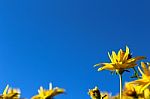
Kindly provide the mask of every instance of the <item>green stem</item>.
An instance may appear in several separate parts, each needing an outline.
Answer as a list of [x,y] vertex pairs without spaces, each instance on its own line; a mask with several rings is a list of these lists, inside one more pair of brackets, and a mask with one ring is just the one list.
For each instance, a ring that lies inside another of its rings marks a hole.
[[119,74],[120,84],[120,99],[122,99],[122,74]]

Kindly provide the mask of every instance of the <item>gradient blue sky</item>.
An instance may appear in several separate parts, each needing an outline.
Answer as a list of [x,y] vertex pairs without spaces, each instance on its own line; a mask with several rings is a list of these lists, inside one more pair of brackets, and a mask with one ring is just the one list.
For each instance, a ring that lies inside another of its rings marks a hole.
[[[99,62],[109,62],[107,52],[113,50],[117,51],[121,48],[124,48],[127,44],[130,48],[134,56],[141,55],[148,56],[147,61],[149,61],[150,53],[149,35],[150,31],[150,1],[148,0],[100,0],[1,0],[0,3],[0,93],[5,88],[6,84],[10,84],[10,86],[21,88],[22,96],[29,98],[37,93],[37,90],[41,85],[47,88],[50,81],[55,86],[61,87],[66,89],[66,94],[64,95],[57,96],[56,99],[89,99],[87,92],[89,88],[93,88],[96,84],[102,91],[107,91],[115,94],[119,92],[119,87],[117,86],[119,83],[117,75],[112,76],[108,71],[97,72],[97,68],[93,68],[93,65]],[[128,78],[131,74],[125,72],[124,79]],[[131,79],[127,79],[129,82]]]

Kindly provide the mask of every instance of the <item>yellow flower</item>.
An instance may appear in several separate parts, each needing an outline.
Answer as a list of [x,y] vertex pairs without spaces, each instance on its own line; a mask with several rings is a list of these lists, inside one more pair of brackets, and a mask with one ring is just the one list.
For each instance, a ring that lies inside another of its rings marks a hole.
[[111,96],[107,93],[106,92],[102,93],[100,91],[96,85],[94,89],[89,89],[88,94],[90,95],[91,99],[109,99],[110,97]]
[[97,86],[95,88],[90,90],[89,88],[88,94],[90,95],[91,99],[101,99],[101,95],[99,90]]
[[[150,64],[147,63],[146,65],[144,62],[141,62],[141,66],[143,70],[143,71],[139,68],[138,68],[141,74],[142,74],[142,78],[134,81],[130,82],[132,84],[136,84],[136,85],[141,87],[139,91],[141,93],[147,88],[150,86]],[[148,66],[148,67],[147,68],[147,66]]]
[[144,89],[141,93],[141,88],[143,87],[138,85],[128,82],[130,83],[126,83],[125,86],[124,90],[123,91],[123,99],[129,99],[127,98],[132,99],[150,99],[150,89],[148,88]]
[[59,94],[64,93],[64,89],[56,87],[54,88],[52,88],[52,84],[50,82],[49,89],[50,90],[46,90],[42,88],[44,87],[40,87],[40,89],[38,91],[39,94],[32,97],[31,99],[51,99],[55,96]]
[[115,70],[121,72],[122,72],[126,69],[132,68],[133,67],[137,65],[136,62],[138,62],[136,61],[146,58],[142,56],[134,57],[132,59],[132,57],[129,51],[129,49],[126,45],[126,51],[122,51],[124,50],[120,49],[117,55],[114,51],[112,51],[112,55],[111,56],[108,51],[108,54],[108,55],[111,61],[111,63],[101,63],[94,65],[97,66],[103,66],[99,68],[98,71],[104,70],[108,70],[115,71]]
[[135,98],[139,98],[143,97],[143,93],[140,92],[141,86],[136,86],[136,85],[129,82],[130,83],[126,83],[125,86],[124,90],[123,91],[123,95],[126,96]]
[[[139,93],[139,91],[141,88],[141,86],[136,86],[135,84],[131,84],[130,82],[126,83],[125,84],[125,85],[122,96],[122,99],[150,99],[150,98],[148,98],[150,94],[149,91],[150,90],[143,90],[146,92],[142,93]],[[120,99],[119,96],[120,95],[117,95],[111,98],[109,99]]]
[[125,96],[132,96],[136,97],[137,95],[137,93],[133,85],[134,84],[125,83],[125,87],[123,93]]
[[9,88],[9,85],[7,85],[5,89],[6,90],[4,90],[2,95],[0,95],[0,99],[19,99],[20,97],[20,90],[19,89],[15,89]]

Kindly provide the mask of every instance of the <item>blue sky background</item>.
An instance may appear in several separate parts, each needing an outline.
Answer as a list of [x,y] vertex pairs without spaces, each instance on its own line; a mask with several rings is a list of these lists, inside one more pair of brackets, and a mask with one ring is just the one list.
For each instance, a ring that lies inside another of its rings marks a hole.
[[[89,99],[87,93],[89,88],[93,88],[96,84],[102,91],[107,91],[116,94],[120,91],[118,86],[119,82],[117,75],[112,76],[108,71],[97,72],[97,68],[93,68],[93,65],[100,62],[109,62],[107,52],[113,50],[117,51],[121,48],[123,48],[127,45],[129,46],[134,56],[142,55],[148,57],[146,61],[149,61],[150,53],[149,35],[150,31],[150,1],[148,0],[109,0],[1,0],[0,3],[0,93],[5,88],[6,84],[10,84],[10,86],[21,88],[22,96],[29,98],[37,93],[37,90],[41,85],[47,89],[50,81],[55,86],[61,87],[66,89],[66,94],[58,96],[55,99]],[[124,80],[132,74],[128,73],[124,73]],[[127,79],[129,82],[131,79]]]

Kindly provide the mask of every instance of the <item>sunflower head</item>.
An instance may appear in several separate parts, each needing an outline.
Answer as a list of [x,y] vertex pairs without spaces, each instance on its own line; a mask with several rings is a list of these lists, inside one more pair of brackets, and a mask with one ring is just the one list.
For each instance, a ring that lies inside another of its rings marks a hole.
[[97,86],[95,88],[90,90],[89,88],[88,94],[90,95],[91,99],[101,99],[101,95],[99,90]]
[[32,97],[31,99],[52,99],[53,97],[57,95],[65,92],[65,90],[61,88],[55,87],[56,88],[52,88],[52,84],[50,82],[49,89],[49,90],[44,89],[41,85],[40,89],[38,91],[39,94]]
[[[125,86],[124,90],[123,91],[123,97],[128,97],[132,98],[131,97],[134,99],[150,99],[150,89],[148,88],[147,88],[142,91],[141,92],[142,86],[137,86],[136,84],[132,84],[129,82],[130,83],[126,83]],[[127,99],[129,98],[125,98]]]
[[123,92],[124,96],[131,96],[136,98],[137,97],[137,93],[135,88],[133,84],[125,83],[124,91]]
[[0,95],[1,98],[2,96],[2,99],[19,99],[20,97],[20,90],[18,89],[9,88],[9,86],[8,84],[4,90],[2,95]]
[[138,68],[142,76],[141,78],[134,81],[130,82],[130,84],[133,84],[137,86],[138,87],[140,87],[138,92],[140,93],[144,93],[143,92],[146,88],[150,87],[150,64],[148,63],[141,62],[142,71],[138,66]]
[[122,73],[127,69],[131,68],[137,65],[136,63],[137,61],[145,58],[146,57],[140,56],[136,57],[132,57],[132,56],[128,47],[126,45],[126,49],[124,52],[121,48],[118,52],[119,53],[115,53],[113,50],[111,56],[109,52],[108,51],[108,55],[109,57],[111,62],[109,63],[101,63],[94,65],[97,66],[101,66],[98,70],[98,71],[105,70],[117,71],[118,73]]

